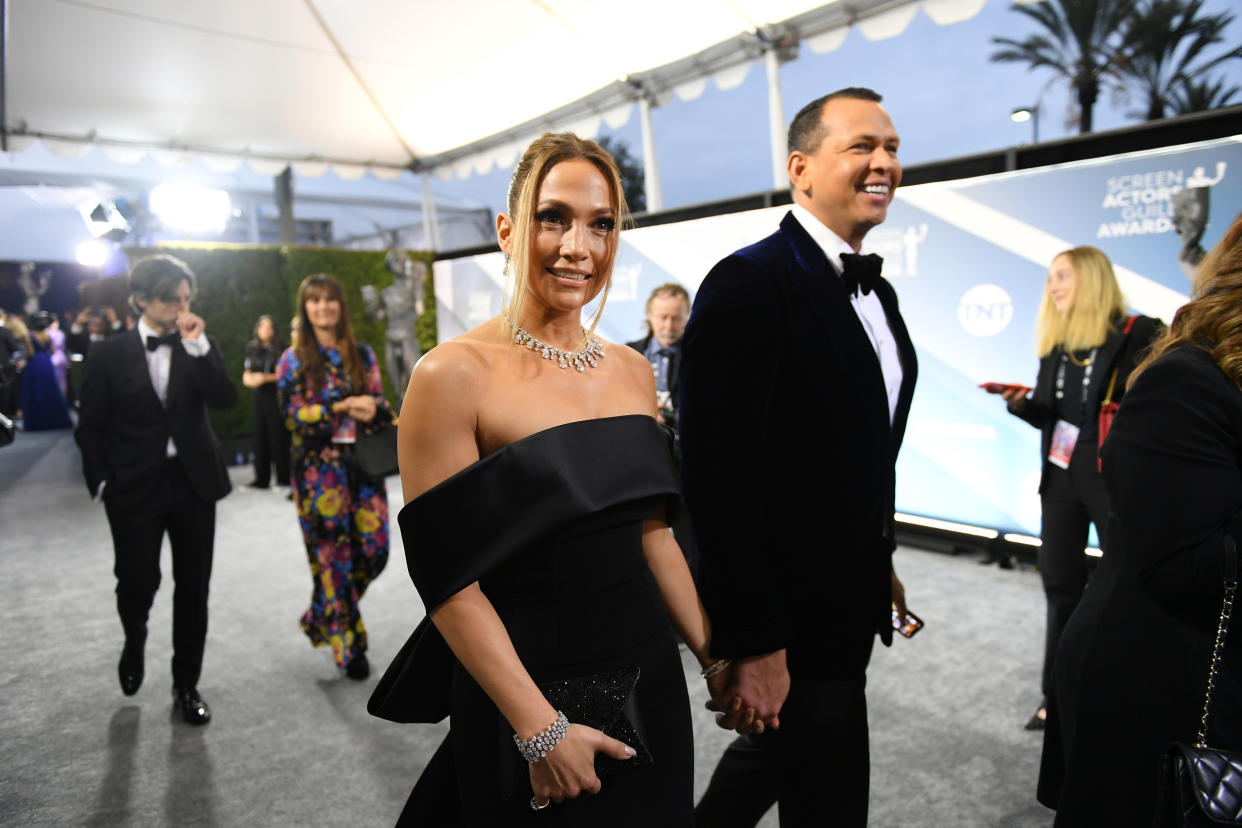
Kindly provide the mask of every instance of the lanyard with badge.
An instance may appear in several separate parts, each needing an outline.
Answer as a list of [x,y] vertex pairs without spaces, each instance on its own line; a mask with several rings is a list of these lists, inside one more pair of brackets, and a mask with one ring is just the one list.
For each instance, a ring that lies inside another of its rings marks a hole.
[[[1075,445],[1079,436],[1080,428],[1062,419],[1058,419],[1053,431],[1048,461],[1061,468],[1068,469]],[[1066,362],[1073,358],[1076,364],[1081,364],[1084,370],[1081,386],[1081,421],[1086,422],[1087,400],[1090,381],[1097,354],[1099,348],[1093,348],[1085,363],[1080,363],[1068,352],[1063,352],[1058,365],[1055,388],[1055,398],[1059,403],[1065,396]]]

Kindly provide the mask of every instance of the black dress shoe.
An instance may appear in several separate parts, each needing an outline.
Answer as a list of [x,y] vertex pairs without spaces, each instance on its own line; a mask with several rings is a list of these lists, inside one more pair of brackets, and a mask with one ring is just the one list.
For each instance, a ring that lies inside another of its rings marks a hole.
[[172,691],[174,708],[180,710],[184,721],[193,725],[203,725],[211,721],[211,713],[209,707],[194,687],[178,687],[174,686]]
[[141,686],[144,676],[144,657],[142,648],[127,643],[123,649],[118,665],[118,673],[121,689],[126,696],[133,696]]
[[360,653],[353,658],[346,667],[345,671],[348,678],[359,681],[367,679],[370,674],[369,663],[364,653]]

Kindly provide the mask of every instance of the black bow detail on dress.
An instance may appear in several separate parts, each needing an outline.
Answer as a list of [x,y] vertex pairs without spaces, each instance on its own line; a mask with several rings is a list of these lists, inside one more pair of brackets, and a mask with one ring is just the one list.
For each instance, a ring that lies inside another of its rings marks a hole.
[[180,334],[176,331],[160,336],[147,336],[146,341],[146,346],[148,351],[154,351],[162,345],[172,345],[180,341]]
[[861,288],[862,295],[868,295],[875,287],[881,275],[882,263],[882,258],[875,254],[864,255],[853,253],[842,253],[841,258],[843,266],[842,280],[847,294],[857,295]]

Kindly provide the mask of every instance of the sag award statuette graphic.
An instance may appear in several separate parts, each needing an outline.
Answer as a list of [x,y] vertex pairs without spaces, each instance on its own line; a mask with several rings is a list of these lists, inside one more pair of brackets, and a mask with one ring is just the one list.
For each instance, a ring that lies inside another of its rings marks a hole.
[[393,284],[380,291],[373,285],[363,285],[361,291],[367,316],[374,321],[386,322],[385,358],[399,407],[414,367],[421,354],[417,338],[416,327],[419,316],[423,311],[423,293],[427,267],[424,262],[412,260],[404,250],[393,248],[386,253],[385,264],[395,278]]
[[1168,233],[1176,230],[1183,241],[1184,252],[1198,244],[1197,238],[1189,242],[1197,224],[1200,236],[1206,222],[1208,189],[1217,184],[1225,177],[1227,166],[1226,161],[1217,161],[1214,176],[1208,176],[1204,166],[1196,166],[1189,175],[1182,169],[1159,169],[1110,177],[1106,183],[1106,191],[1101,206],[1108,213],[1097,229],[1096,239],[1117,238]]

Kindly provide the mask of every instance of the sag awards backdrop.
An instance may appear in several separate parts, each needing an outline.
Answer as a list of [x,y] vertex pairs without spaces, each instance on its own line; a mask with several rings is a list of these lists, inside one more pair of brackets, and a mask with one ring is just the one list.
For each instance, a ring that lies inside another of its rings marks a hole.
[[[920,375],[898,471],[898,511],[1037,535],[1039,527],[1039,432],[1006,412],[1003,402],[976,387],[984,380],[1033,384],[1037,367],[1033,327],[1049,263],[1058,252],[1083,243],[1099,247],[1109,256],[1131,309],[1168,321],[1188,296],[1194,249],[1212,247],[1242,205],[1242,136],[1023,172],[900,188],[885,224],[870,232],[863,250],[884,256],[884,274],[893,282],[920,359]],[[613,342],[625,342],[641,335],[644,301],[655,285],[676,280],[693,292],[714,263],[732,251],[770,234],[788,208],[779,207],[624,232],[600,333]],[[452,337],[500,312],[503,258],[496,253],[435,263],[439,342]],[[776,336],[779,332],[739,332],[739,337]]]

